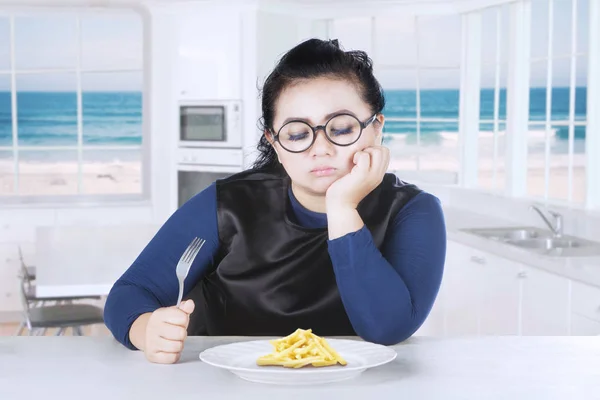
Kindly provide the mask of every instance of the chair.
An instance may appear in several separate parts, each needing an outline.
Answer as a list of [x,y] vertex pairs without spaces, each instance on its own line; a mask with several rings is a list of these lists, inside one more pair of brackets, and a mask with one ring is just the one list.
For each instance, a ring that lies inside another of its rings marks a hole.
[[[19,245],[20,269],[19,278],[21,282],[21,291],[24,298],[24,306],[30,311],[34,321],[42,320],[46,321],[59,320],[64,319],[63,311],[67,305],[71,306],[71,301],[82,300],[100,300],[102,296],[67,296],[37,297],[35,285],[31,283],[35,280],[36,271],[35,267],[26,265],[22,253],[21,248]],[[32,331],[33,325],[28,325],[26,320],[21,322],[16,333],[17,336],[21,335],[26,326]],[[43,305],[47,302],[55,302],[57,307],[62,303],[61,308],[53,308]],[[82,305],[77,305],[72,311],[77,314],[79,310],[83,310]],[[35,309],[42,306],[46,307],[41,311]],[[93,309],[87,309],[85,313],[91,313]],[[86,305],[85,307],[92,307],[95,309],[96,307]]]
[[81,327],[84,326],[104,323],[103,315],[103,311],[100,307],[84,304],[61,304],[48,306],[42,305],[43,306],[30,307],[27,295],[27,278],[20,274],[20,296],[23,308],[24,316],[23,328],[19,329],[18,336],[26,326],[30,335],[45,335],[48,328],[58,328],[56,335],[63,335],[67,328],[71,328],[74,335],[82,336],[83,334]]

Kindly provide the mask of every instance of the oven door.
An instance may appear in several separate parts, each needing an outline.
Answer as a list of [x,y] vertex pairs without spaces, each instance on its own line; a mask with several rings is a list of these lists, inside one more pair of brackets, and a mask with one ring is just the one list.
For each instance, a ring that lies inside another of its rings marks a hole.
[[233,167],[211,166],[187,165],[179,165],[177,173],[177,206],[180,207],[197,194],[205,189],[218,179],[222,179],[230,176],[235,173],[240,172],[242,168]]

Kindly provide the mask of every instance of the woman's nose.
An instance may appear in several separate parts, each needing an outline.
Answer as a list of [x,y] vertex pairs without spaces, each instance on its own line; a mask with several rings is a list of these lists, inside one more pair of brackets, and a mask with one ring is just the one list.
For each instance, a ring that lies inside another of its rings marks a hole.
[[332,154],[334,145],[330,142],[326,136],[326,132],[325,129],[317,129],[315,133],[316,137],[312,147],[311,148],[311,153],[314,155],[319,155]]

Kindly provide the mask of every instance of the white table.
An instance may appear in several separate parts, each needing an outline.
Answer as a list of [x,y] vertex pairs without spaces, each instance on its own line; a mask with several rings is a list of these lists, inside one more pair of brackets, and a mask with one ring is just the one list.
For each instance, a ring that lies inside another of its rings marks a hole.
[[395,347],[398,357],[394,362],[365,372],[356,379],[328,385],[308,387],[290,386],[272,386],[247,382],[226,371],[202,363],[198,358],[199,352],[211,346],[250,338],[215,338],[189,337],[180,362],[173,365],[161,365],[148,363],[141,352],[129,351],[109,337],[1,337],[0,342],[0,399],[115,399],[226,399],[353,399],[573,399],[600,399],[600,337],[492,337],[445,339],[415,337]]
[[81,225],[50,227],[38,227],[36,234],[36,254],[35,258],[36,272],[36,293],[37,297],[84,296],[104,296],[108,294],[114,283],[133,262],[159,229],[160,225],[150,224],[117,224],[113,225]]

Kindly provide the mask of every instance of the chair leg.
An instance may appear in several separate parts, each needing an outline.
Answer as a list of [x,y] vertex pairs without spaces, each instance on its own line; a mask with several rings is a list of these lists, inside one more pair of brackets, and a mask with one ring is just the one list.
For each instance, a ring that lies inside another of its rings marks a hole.
[[21,322],[16,332],[15,336],[21,336],[26,326],[27,325],[23,322]]
[[56,333],[56,336],[60,336],[64,334],[65,329],[61,327],[61,328],[58,329]]
[[74,335],[79,336],[83,336],[83,334],[82,330],[80,326],[76,326],[78,327],[73,327],[73,331]]

